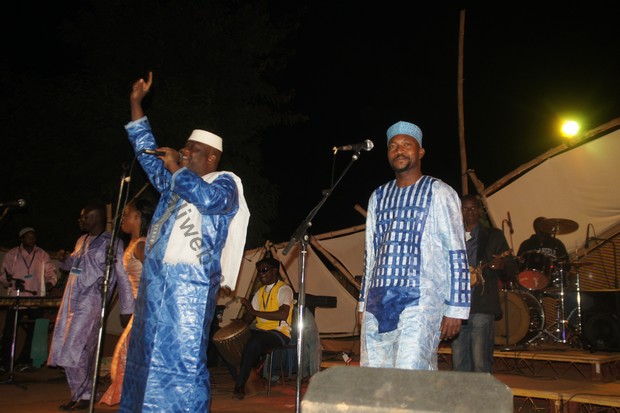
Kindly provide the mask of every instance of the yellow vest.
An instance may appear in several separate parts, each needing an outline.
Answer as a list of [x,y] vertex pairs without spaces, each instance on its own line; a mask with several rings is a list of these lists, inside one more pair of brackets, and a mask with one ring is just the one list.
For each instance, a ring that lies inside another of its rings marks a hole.
[[[269,292],[266,292],[266,285],[260,288],[257,293],[259,311],[273,312],[278,310],[280,306],[278,302],[278,295],[279,289],[286,284],[279,279]],[[290,327],[292,320],[293,307],[291,304],[287,318],[287,324],[283,324],[281,320],[270,320],[258,317],[256,319],[256,328],[263,330],[276,330],[284,334],[290,338],[291,334],[291,327]]]

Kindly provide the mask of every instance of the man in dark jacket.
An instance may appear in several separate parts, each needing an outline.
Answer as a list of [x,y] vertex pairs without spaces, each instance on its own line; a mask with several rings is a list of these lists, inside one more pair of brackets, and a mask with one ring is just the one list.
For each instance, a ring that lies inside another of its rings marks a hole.
[[480,222],[482,214],[482,205],[475,195],[463,195],[461,201],[467,251],[472,283],[471,298],[471,306],[469,318],[463,322],[460,333],[452,342],[452,352],[453,370],[460,371],[491,372],[492,368],[495,331],[495,321],[502,318],[502,311],[499,300],[499,280],[505,281],[514,277],[519,269],[511,253],[503,233],[499,229],[487,227]]

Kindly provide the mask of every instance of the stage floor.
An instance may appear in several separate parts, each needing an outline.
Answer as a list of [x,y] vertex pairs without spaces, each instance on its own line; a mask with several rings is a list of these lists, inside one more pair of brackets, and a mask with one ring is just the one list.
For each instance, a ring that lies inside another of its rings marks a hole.
[[[69,399],[70,395],[64,375],[57,369],[43,367],[34,372],[14,373],[15,384],[0,384],[0,411],[14,413],[44,413],[59,412],[58,407]],[[212,376],[212,413],[275,413],[294,412],[296,404],[296,382],[294,378],[287,381],[285,385],[279,384],[272,386],[271,394],[268,398],[266,389],[257,395],[240,400],[233,399],[232,395],[234,383],[226,367],[211,368]],[[96,405],[94,412],[114,412],[118,410],[118,406]],[[99,390],[105,390],[109,384],[102,380]],[[307,388],[307,383],[303,383],[301,389],[302,396]]]
[[[620,378],[609,378],[605,380],[595,380],[583,377],[582,369],[570,369],[564,372],[565,358],[580,364],[585,361],[587,375],[591,372],[590,363],[602,362],[601,366],[611,362],[617,369],[620,353],[600,353],[590,354],[585,351],[560,349],[555,351],[538,349],[534,350],[522,350],[518,354],[503,352],[497,353],[494,376],[511,388],[515,397],[515,411],[527,412],[542,411],[565,411],[570,403],[601,403],[605,406],[616,406],[603,411],[620,412]],[[57,369],[44,367],[32,372],[15,373],[16,384],[0,384],[0,398],[3,411],[14,413],[37,413],[58,412],[58,406],[69,398],[69,392],[64,375]],[[232,399],[233,381],[225,367],[211,368],[212,376],[212,413],[273,413],[294,412],[296,404],[296,381],[293,376],[285,385],[276,384],[268,398],[266,389],[257,395],[240,400]],[[345,364],[340,353],[325,353],[322,368]],[[439,352],[439,370],[449,370],[449,352],[443,347]],[[95,412],[117,412],[117,406],[96,405]],[[545,368],[524,368],[524,360],[530,363],[544,362]],[[301,401],[308,386],[305,382],[300,389]],[[106,390],[108,383],[102,378],[99,389]],[[350,366],[360,365],[358,359],[354,354]],[[498,356],[509,364],[497,363]],[[611,369],[614,375],[619,371]]]

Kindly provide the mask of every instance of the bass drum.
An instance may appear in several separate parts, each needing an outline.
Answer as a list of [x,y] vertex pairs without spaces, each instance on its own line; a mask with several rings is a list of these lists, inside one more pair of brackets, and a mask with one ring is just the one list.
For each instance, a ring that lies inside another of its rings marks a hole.
[[520,286],[529,290],[541,290],[547,287],[550,283],[552,279],[553,265],[554,257],[534,251],[529,251],[522,254],[521,260],[523,264],[521,271],[517,276],[518,282]]
[[525,291],[508,291],[502,290],[499,295],[503,315],[502,319],[495,321],[495,345],[510,345],[528,343],[538,337],[543,332],[545,317],[544,312],[541,304],[533,295]]

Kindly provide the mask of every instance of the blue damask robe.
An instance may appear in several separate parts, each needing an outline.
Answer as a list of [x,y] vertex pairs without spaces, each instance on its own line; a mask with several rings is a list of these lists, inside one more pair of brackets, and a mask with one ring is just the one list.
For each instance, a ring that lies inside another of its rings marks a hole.
[[158,158],[142,154],[142,150],[158,148],[146,117],[127,125],[128,135],[140,162],[152,184],[162,194],[147,237],[146,253],[133,322],[120,408],[120,412],[208,412],[210,402],[210,386],[206,358],[210,327],[216,304],[216,294],[222,280],[221,256],[231,222],[240,207],[242,188],[239,179],[232,173],[216,173],[201,177],[184,167],[172,175]]

